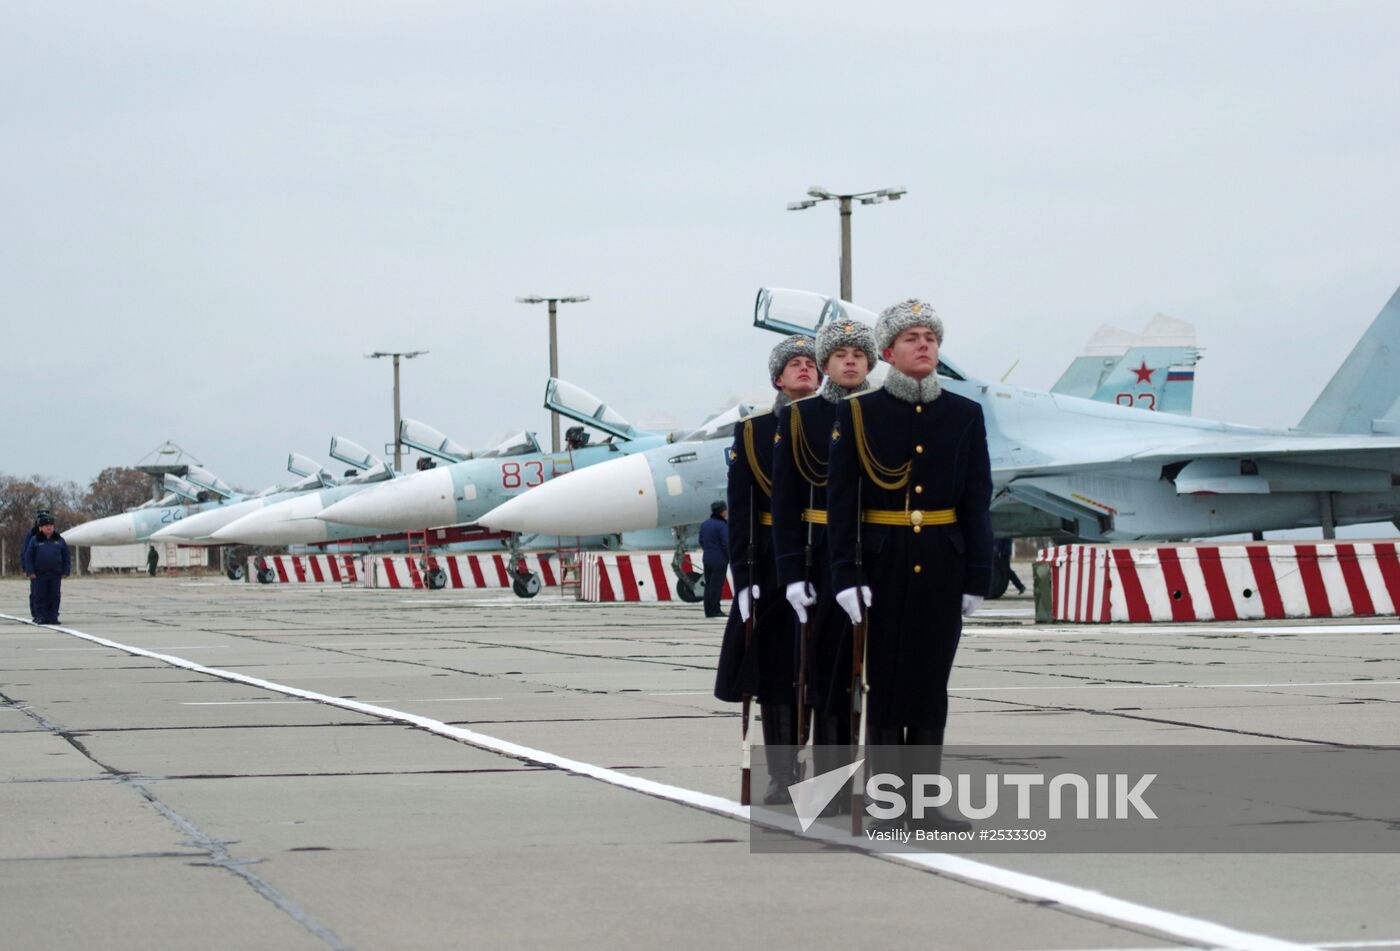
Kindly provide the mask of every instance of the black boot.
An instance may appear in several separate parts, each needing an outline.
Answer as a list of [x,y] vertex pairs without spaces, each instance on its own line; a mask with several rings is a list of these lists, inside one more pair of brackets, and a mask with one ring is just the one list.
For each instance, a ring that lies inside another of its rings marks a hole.
[[761,802],[766,805],[783,804],[789,800],[788,787],[797,782],[796,769],[796,720],[794,707],[786,704],[762,704],[761,708],[763,733],[769,780]]
[[[821,775],[846,765],[850,760],[849,721],[839,717],[815,716],[813,755],[813,775]],[[843,791],[822,812],[822,816],[849,815],[851,808],[851,795]],[[854,782],[859,783],[862,772],[857,772]]]
[[[885,773],[896,775],[905,779],[905,790],[909,786],[902,755],[904,740],[904,727],[873,727],[868,728],[867,741],[870,746],[867,750],[869,775]],[[892,818],[871,820],[867,826],[868,831],[876,834],[901,832],[906,827],[907,815],[900,815]],[[873,801],[867,799],[865,805],[868,810]]]
[[[919,757],[921,770],[936,774],[941,772],[943,731],[929,728],[910,729],[910,743],[929,751]],[[909,824],[911,829],[942,832],[964,832],[972,830],[972,822],[944,813],[937,807],[925,806],[922,818],[911,818]]]

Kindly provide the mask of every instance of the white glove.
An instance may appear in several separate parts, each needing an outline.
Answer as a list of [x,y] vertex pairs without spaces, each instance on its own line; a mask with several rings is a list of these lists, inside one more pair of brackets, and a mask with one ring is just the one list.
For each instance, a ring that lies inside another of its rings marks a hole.
[[962,615],[967,617],[971,615],[980,608],[984,601],[984,597],[980,595],[970,594],[962,594]]
[[749,619],[752,609],[752,604],[760,595],[760,590],[758,585],[753,585],[740,591],[737,597],[737,602],[742,621],[746,623]]
[[801,623],[806,623],[808,619],[807,608],[814,604],[816,600],[816,594],[812,584],[800,581],[791,583],[786,587],[786,597]]
[[858,589],[854,587],[846,588],[836,594],[835,599],[851,619],[853,624],[860,623],[862,614],[861,603],[867,608],[873,603],[871,589],[867,586],[862,586]]

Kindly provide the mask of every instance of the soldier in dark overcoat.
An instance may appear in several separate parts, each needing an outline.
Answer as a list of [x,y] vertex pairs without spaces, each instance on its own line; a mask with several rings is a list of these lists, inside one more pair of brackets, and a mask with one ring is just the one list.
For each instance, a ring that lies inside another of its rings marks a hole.
[[[812,715],[816,774],[835,767],[849,745],[851,656],[850,621],[835,601],[826,533],[827,511],[827,467],[830,439],[840,402],[851,395],[869,388],[866,378],[877,361],[873,328],[857,321],[841,318],[824,325],[817,337],[817,360],[826,378],[818,394],[777,411],[777,429],[774,454],[772,504],[778,580],[800,623],[809,621],[807,639],[804,701],[799,706],[799,717]],[[799,661],[804,655],[799,643]]]
[[[722,642],[714,693],[719,700],[737,702],[747,695],[760,701],[764,745],[781,751],[768,757],[769,779],[763,802],[770,804],[786,801],[786,787],[796,780],[795,758],[787,754],[796,744],[794,631],[796,618],[778,583],[772,540],[771,484],[776,419],[771,409],[748,417],[736,424],[734,443],[729,453],[728,494],[730,565],[735,595]],[[776,391],[775,410],[815,392],[819,381],[813,338],[796,334],[781,341],[769,354],[769,377]],[[752,611],[754,619],[751,641],[745,627]]]
[[868,612],[866,667],[869,689],[865,726],[870,744],[942,746],[948,710],[947,687],[964,617],[978,609],[990,586],[993,544],[989,511],[992,486],[984,415],[978,403],[942,388],[936,371],[944,324],[928,303],[908,299],[883,311],[874,331],[883,359],[891,365],[881,388],[853,396],[840,405],[830,453],[828,503],[832,572],[837,601],[854,620]]

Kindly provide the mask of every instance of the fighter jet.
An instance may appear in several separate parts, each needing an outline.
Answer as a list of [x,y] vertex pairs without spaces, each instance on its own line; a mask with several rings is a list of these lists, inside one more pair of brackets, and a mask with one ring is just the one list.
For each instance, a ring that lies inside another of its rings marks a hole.
[[337,436],[332,438],[329,453],[331,457],[352,467],[345,477],[333,485],[321,488],[314,487],[263,507],[258,507],[208,534],[209,540],[217,544],[243,544],[276,546],[336,541],[340,537],[360,537],[376,533],[361,526],[332,526],[313,517],[326,506],[376,483],[394,478],[396,474],[386,463],[353,441]]
[[[1400,437],[1364,434],[1313,434],[1234,425],[1009,386],[974,378],[940,355],[939,376],[949,390],[979,402],[985,413],[994,481],[993,526],[998,535],[1056,535],[1093,541],[1165,540],[1311,526],[1329,533],[1338,525],[1395,519],[1400,512]],[[697,523],[725,490],[729,445],[722,431],[707,439],[685,440],[580,472],[505,504],[480,519],[481,524],[498,530],[578,534]],[[1367,372],[1400,329],[1399,290],[1306,418],[1339,429],[1350,419],[1379,411],[1380,419],[1366,419],[1370,433],[1392,432],[1400,374]],[[809,294],[764,289],[757,299],[755,325],[787,332],[812,332],[813,324],[847,314],[873,324],[876,315],[858,306]],[[1337,407],[1360,407],[1348,414]]]
[[233,505],[243,498],[214,474],[191,464],[182,478],[167,473],[163,480],[167,493],[161,497],[123,513],[94,520],[67,529],[63,536],[70,546],[105,546],[131,544],[145,541],[162,528],[175,524],[191,514]]
[[[641,431],[601,401],[579,387],[562,380],[550,379],[546,387],[544,406],[582,424],[569,430],[567,450],[557,454],[541,452],[536,442],[523,447],[518,440],[485,453],[412,474],[357,493],[329,505],[315,517],[325,522],[366,526],[378,532],[400,532],[433,527],[474,524],[479,517],[505,501],[547,483],[562,474],[643,451],[665,443],[665,435]],[[406,443],[427,452],[437,439],[413,428],[400,433]],[[584,426],[603,432],[609,437],[598,443],[590,442]]]
[[154,542],[173,542],[184,545],[206,545],[219,544],[211,538],[213,532],[254,511],[285,500],[305,491],[337,485],[338,480],[320,464],[303,455],[293,453],[288,456],[287,470],[303,478],[290,485],[273,485],[241,501],[191,515],[153,533],[149,539]]

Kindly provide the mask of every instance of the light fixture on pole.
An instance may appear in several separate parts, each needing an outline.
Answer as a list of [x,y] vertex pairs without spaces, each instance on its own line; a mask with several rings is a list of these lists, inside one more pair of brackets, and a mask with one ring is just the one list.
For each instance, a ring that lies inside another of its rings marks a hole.
[[[547,303],[549,319],[549,344],[550,376],[558,379],[557,307],[558,303],[568,303],[587,302],[591,298],[587,295],[557,296],[530,295],[516,297],[517,303],[530,304]],[[560,449],[560,422],[558,413],[551,413],[551,451],[557,453]]]
[[857,193],[840,194],[831,192],[820,186],[811,186],[807,191],[808,199],[786,204],[787,210],[792,211],[804,210],[826,201],[835,201],[839,203],[841,231],[840,274],[840,298],[850,302],[852,293],[851,237],[851,201],[856,200],[865,205],[879,204],[887,200],[898,200],[907,193],[907,188],[898,186]]
[[364,356],[368,359],[373,359],[387,357],[392,357],[393,361],[394,459],[394,469],[397,473],[402,471],[401,460],[401,444],[399,439],[401,418],[400,407],[400,360],[414,358],[429,352],[428,350],[406,352],[389,352],[377,351]]

